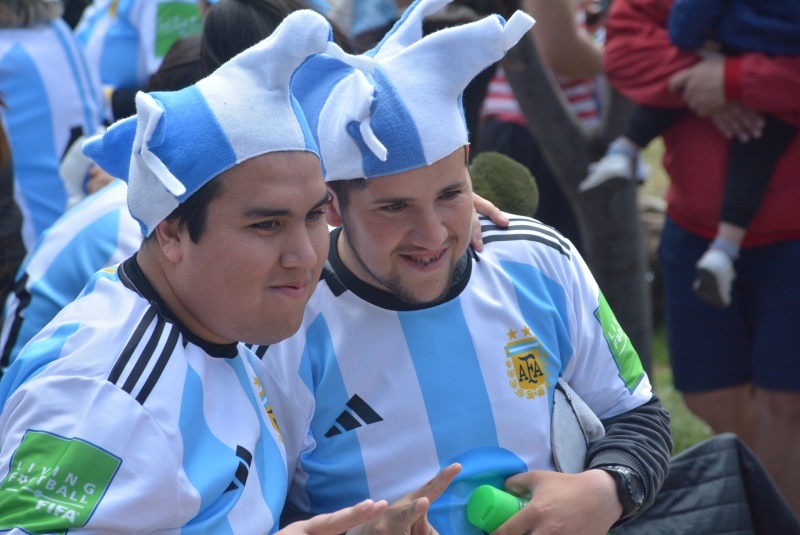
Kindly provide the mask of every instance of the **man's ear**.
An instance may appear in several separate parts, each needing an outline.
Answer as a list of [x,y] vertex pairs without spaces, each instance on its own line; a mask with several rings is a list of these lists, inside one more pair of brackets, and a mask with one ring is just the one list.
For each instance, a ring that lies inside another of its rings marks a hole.
[[182,240],[189,239],[188,234],[182,235],[179,223],[177,220],[168,221],[164,220],[157,225],[154,231],[156,241],[164,256],[171,262],[175,264],[179,263],[182,257]]
[[330,187],[329,189],[328,187],[329,199],[326,206],[326,217],[328,225],[335,227],[342,226],[342,219],[338,199]]

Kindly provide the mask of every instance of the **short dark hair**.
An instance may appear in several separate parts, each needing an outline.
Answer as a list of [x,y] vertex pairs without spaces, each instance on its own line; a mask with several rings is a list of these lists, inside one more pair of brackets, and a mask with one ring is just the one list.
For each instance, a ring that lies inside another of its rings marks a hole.
[[201,35],[193,35],[176,40],[169,49],[157,71],[151,77],[148,84],[147,91],[176,91],[187,87],[199,81],[202,77],[200,65],[200,55]]
[[339,207],[340,214],[344,214],[346,211],[349,204],[350,192],[357,190],[362,190],[366,187],[367,179],[365,178],[356,178],[358,179],[340,180],[334,180],[326,183],[327,185],[337,198]]
[[[221,195],[223,188],[219,175],[205,184],[170,213],[164,220],[168,222],[178,221],[179,228],[186,228],[193,243],[198,243],[206,228],[208,209],[209,204],[215,199]],[[152,240],[154,234],[152,233],[144,241]]]
[[[201,48],[201,69],[204,75],[209,75],[226,62],[241,52],[258,43],[270,35],[288,15],[298,10],[309,9],[308,5],[300,0],[223,0],[211,5],[204,18]],[[346,51],[351,52],[352,46],[344,33],[332,23],[334,41]]]

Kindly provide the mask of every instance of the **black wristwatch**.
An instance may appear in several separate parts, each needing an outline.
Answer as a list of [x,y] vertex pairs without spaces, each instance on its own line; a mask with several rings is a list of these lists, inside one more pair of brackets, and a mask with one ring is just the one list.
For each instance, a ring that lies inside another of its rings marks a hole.
[[616,479],[618,496],[623,508],[623,512],[620,521],[629,518],[637,514],[643,505],[645,500],[645,490],[642,478],[633,470],[625,466],[619,465],[609,465],[596,467],[611,474]]

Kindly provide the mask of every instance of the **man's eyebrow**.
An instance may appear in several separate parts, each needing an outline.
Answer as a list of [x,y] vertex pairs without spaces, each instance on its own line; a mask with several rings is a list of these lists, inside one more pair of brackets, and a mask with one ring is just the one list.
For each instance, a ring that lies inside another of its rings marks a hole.
[[[292,217],[295,215],[291,210],[285,209],[273,209],[257,207],[253,207],[245,211],[242,215],[246,218],[258,218],[281,217]],[[325,196],[312,207],[309,211],[315,210],[325,205],[329,199],[329,195],[326,190]]]

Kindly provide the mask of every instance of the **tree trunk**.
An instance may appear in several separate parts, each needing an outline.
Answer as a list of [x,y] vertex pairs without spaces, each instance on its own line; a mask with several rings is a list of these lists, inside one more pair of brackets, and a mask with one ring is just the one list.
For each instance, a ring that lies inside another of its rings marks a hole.
[[[526,119],[529,129],[575,211],[584,240],[586,260],[619,322],[630,338],[641,359],[645,369],[650,375],[652,367],[652,312],[643,229],[638,211],[636,186],[632,181],[616,191],[600,188],[583,195],[577,191],[578,184],[586,177],[588,165],[602,155],[611,140],[621,134],[634,105],[608,86],[608,97],[601,132],[589,133],[576,119],[550,71],[543,65],[532,38],[523,38],[517,45],[511,48],[501,63],[514,94]],[[514,0],[494,0],[502,15],[509,17],[520,3]]]

